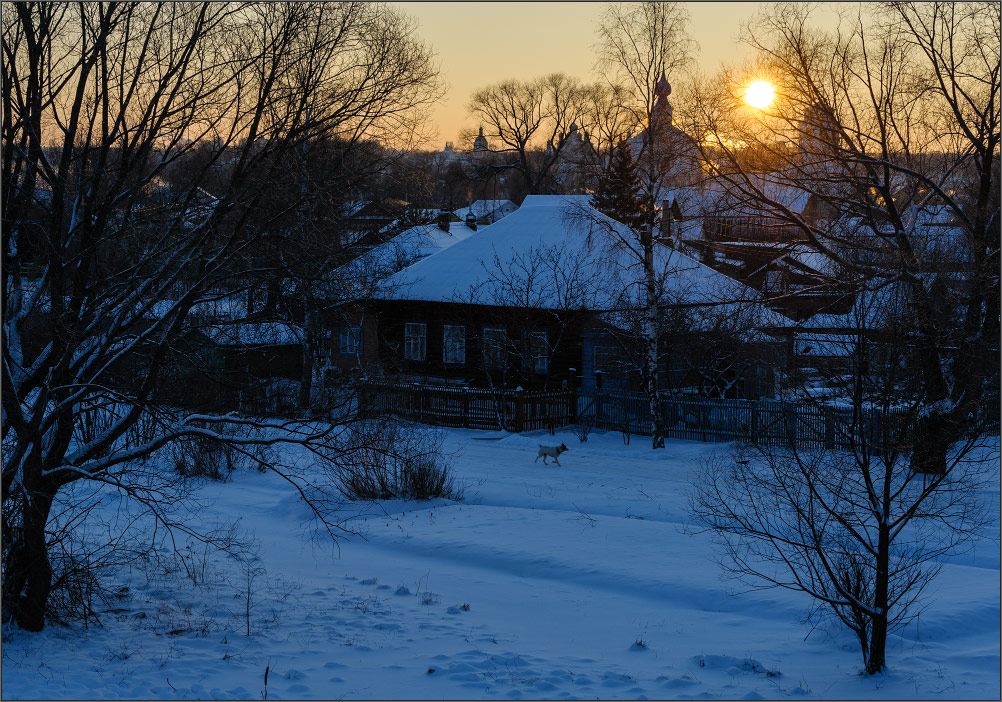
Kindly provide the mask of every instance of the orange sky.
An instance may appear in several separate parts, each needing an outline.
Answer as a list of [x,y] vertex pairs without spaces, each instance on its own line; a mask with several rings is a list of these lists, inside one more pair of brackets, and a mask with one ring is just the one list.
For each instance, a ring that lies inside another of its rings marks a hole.
[[[393,4],[418,21],[418,35],[435,49],[449,90],[433,111],[432,121],[439,134],[427,147],[440,149],[446,141],[458,141],[458,131],[465,126],[475,126],[467,115],[466,104],[472,91],[508,77],[525,79],[560,71],[587,80],[594,80],[596,28],[605,3],[597,2],[404,2]],[[692,2],[688,4],[694,40],[700,44],[696,65],[703,73],[714,73],[721,65],[739,62],[749,56],[749,49],[736,41],[740,25],[754,14],[761,4],[750,2]]]

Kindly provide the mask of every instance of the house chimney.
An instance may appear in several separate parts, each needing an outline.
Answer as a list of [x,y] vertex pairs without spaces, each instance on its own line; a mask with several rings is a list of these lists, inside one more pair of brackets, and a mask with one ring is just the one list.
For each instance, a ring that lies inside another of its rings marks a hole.
[[674,230],[673,223],[672,204],[670,200],[664,200],[662,203],[660,227],[659,235],[663,243],[674,245]]
[[437,226],[442,230],[446,232],[449,231],[451,216],[451,212],[442,206],[437,217]]

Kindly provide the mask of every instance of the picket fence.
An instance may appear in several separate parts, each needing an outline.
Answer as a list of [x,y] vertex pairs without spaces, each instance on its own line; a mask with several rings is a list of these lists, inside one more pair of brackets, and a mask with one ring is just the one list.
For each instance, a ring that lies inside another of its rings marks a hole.
[[452,427],[519,432],[543,429],[553,432],[557,428],[575,423],[575,394],[568,391],[553,392],[498,390],[449,386],[403,385],[367,383],[358,388],[359,413],[364,416],[392,414],[423,423]]
[[[519,432],[542,429],[551,431],[571,424],[623,433],[624,437],[651,434],[648,399],[643,393],[589,390],[571,391],[521,391],[442,386],[367,383],[359,387],[359,411],[366,416],[392,414],[430,425]],[[904,412],[869,412],[853,433],[852,409],[772,400],[718,400],[664,395],[658,400],[666,438],[713,442],[746,441],[760,445],[795,446],[805,450],[826,448],[848,450],[863,436],[871,446],[890,446]],[[986,412],[977,425],[977,434],[997,434],[1000,428],[997,408]]]

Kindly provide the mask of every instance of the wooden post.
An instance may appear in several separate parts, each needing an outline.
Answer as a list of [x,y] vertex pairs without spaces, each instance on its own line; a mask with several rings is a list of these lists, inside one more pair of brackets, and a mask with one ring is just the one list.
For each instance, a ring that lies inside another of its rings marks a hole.
[[514,424],[514,429],[515,433],[521,433],[523,430],[523,419],[524,415],[523,408],[523,392],[520,387],[514,394],[515,413]]

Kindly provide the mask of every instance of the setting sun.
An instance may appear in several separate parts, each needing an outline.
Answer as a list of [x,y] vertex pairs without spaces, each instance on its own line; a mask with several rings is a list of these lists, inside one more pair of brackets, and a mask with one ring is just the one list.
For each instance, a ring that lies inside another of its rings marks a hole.
[[744,98],[746,103],[758,109],[765,109],[771,105],[775,96],[775,92],[772,84],[766,81],[760,80],[752,83],[746,88]]

